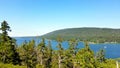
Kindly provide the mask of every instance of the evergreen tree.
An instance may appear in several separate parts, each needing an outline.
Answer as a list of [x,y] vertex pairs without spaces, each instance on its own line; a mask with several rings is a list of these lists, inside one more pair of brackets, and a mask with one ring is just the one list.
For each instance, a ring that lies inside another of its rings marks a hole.
[[51,68],[58,68],[58,51],[57,50],[53,50],[52,53],[52,59],[51,64]]
[[[10,27],[6,21],[3,21],[1,24],[1,26],[0,31],[1,29],[0,38],[0,67],[2,67],[6,68],[6,67],[10,68],[14,68],[15,67],[10,64],[20,64],[26,66],[27,66],[27,68],[60,68],[115,68],[116,66],[116,60],[110,59],[106,59],[105,57],[105,53],[103,49],[102,49],[98,52],[96,56],[94,56],[94,52],[90,49],[88,42],[85,42],[85,47],[81,49],[78,50],[77,45],[78,45],[78,41],[75,39],[73,39],[69,40],[69,47],[68,49],[64,49],[62,46],[63,39],[60,37],[57,38],[58,45],[57,46],[58,49],[56,50],[52,50],[51,41],[48,42],[48,45],[45,44],[45,40],[43,37],[42,40],[37,46],[35,46],[35,42],[36,41],[32,40],[28,42],[25,41],[21,46],[18,47],[17,48],[15,39],[14,39],[8,35],[8,33],[10,30],[11,32]],[[8,64],[9,65],[10,65],[13,67],[3,66]],[[3,61],[2,66],[1,63]],[[3,63],[8,63],[6,64],[3,64]],[[17,68],[19,67],[17,66],[15,66]]]
[[25,47],[29,44],[25,41],[18,47],[17,51],[19,52],[21,63],[21,65],[26,65],[26,62],[24,61],[28,60],[26,58],[27,49],[26,48],[28,47]]
[[97,53],[96,57],[97,61],[101,62],[105,62],[106,61],[105,57],[105,53],[103,49],[102,49]]
[[59,67],[57,68],[63,68],[61,67],[62,61],[62,53],[63,49],[60,42],[58,44],[59,51],[58,49],[58,65]]
[[4,20],[1,24],[1,26],[0,30],[2,31],[1,38],[1,42],[5,42],[9,40],[8,35],[8,31],[12,31],[11,30],[7,22],[5,21]]
[[36,68],[37,61],[36,63],[37,59],[37,55],[35,49],[35,41],[33,40],[31,41],[27,42],[29,43],[25,42],[22,46],[22,48],[19,48],[22,50],[19,50],[22,62],[22,64],[27,66],[27,68]]
[[37,65],[36,59],[37,61],[37,55],[35,49],[35,41],[33,40],[29,42],[27,48],[27,62],[26,60],[27,64],[27,67],[30,68],[36,68],[36,63]]
[[68,59],[67,63],[68,61],[67,65],[68,67],[75,68],[76,62],[75,61],[76,57],[75,59],[76,55],[76,54],[78,50],[77,46],[78,44],[78,40],[74,39],[70,39],[72,40],[69,40],[69,46],[67,54],[67,59],[68,57],[67,61]]
[[63,64],[65,60],[66,57],[65,56],[64,48],[62,46],[62,41],[63,41],[61,37],[58,37],[57,39],[58,43],[58,47],[57,45],[58,51],[58,68],[62,68],[66,66]]
[[81,68],[96,68],[97,67],[95,62],[94,55],[93,51],[90,50],[88,43],[86,43],[85,46],[85,48],[79,50],[76,56],[77,59],[76,60],[77,66]]
[[47,51],[46,58],[47,56],[46,63],[47,68],[51,68],[52,56],[52,48],[50,40],[48,43],[47,49],[46,53]]
[[46,52],[45,39],[43,37],[42,40],[38,45],[37,48],[36,52],[37,50],[37,60],[38,64],[39,64],[43,67],[47,66],[44,64],[46,63],[45,60],[46,56],[45,58]]
[[1,28],[0,29],[2,32],[0,36],[0,40],[1,38],[0,43],[0,61],[2,61],[4,63],[9,63],[18,64],[20,62],[18,52],[17,54],[16,48],[16,44],[15,39],[14,39],[9,36],[8,35],[8,31],[11,31],[9,26],[7,22],[5,21],[4,20],[1,24]]

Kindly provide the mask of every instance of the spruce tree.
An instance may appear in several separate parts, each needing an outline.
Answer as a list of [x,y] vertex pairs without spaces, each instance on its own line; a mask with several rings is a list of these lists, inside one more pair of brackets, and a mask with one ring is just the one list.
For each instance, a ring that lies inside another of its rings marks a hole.
[[46,63],[45,60],[46,56],[44,55],[46,55],[46,51],[45,40],[43,37],[42,40],[38,45],[37,48],[36,52],[37,50],[37,60],[38,64],[42,67],[43,67],[47,66],[44,64]]
[[51,68],[52,56],[52,50],[51,41],[48,41],[48,44],[46,52],[46,64],[47,68]]
[[2,63],[7,63],[18,64],[20,62],[18,52],[17,54],[16,47],[16,43],[15,39],[14,39],[9,36],[8,37],[8,32],[11,31],[10,27],[6,21],[3,21],[1,24],[1,28],[0,29],[2,32],[0,36],[0,40],[1,38],[0,43],[0,61],[4,62]]
[[85,48],[79,50],[76,55],[76,59],[77,67],[82,68],[96,68],[97,67],[95,62],[94,55],[93,51],[89,48],[89,46],[87,42],[85,42]]
[[37,55],[35,49],[35,42],[36,41],[32,40],[28,42],[25,41],[22,45],[23,46],[19,47],[18,51],[20,52],[20,55],[22,63],[20,64],[25,65],[28,67],[26,68],[36,68],[37,60]]
[[[76,63],[75,58],[76,60],[76,55],[78,48],[77,49],[78,41],[75,39],[71,39],[69,42],[69,46],[68,51],[69,49],[70,58],[69,58],[71,62],[72,60],[72,68],[75,68]],[[69,64],[68,63],[68,65],[69,65]]]
[[105,53],[103,49],[102,49],[97,53],[96,57],[97,61],[101,63],[106,61],[105,57]]
[[63,41],[61,37],[58,37],[57,39],[58,43],[58,47],[57,45],[58,51],[58,68],[63,68],[65,66],[61,63],[64,63],[65,57],[64,52],[64,48],[62,46],[62,41]]

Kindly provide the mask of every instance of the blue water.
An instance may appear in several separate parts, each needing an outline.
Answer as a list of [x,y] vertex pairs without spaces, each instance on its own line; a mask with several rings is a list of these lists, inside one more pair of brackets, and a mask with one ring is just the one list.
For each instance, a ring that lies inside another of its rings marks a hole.
[[[105,57],[108,58],[120,58],[120,52],[119,54],[120,50],[120,44],[91,44],[89,45],[91,50],[93,50],[96,54],[100,49],[104,49],[105,51]],[[26,39],[27,42],[31,40],[35,40],[37,45],[39,43],[41,42],[41,39],[31,38],[15,38],[18,45],[21,45]],[[51,43],[53,49],[56,50],[57,48],[58,43],[54,40],[52,40]],[[65,49],[67,49],[69,46],[67,41],[65,41],[62,43],[62,47]],[[79,49],[84,48],[84,43],[83,42],[79,42],[78,44],[78,48],[81,48]],[[48,43],[48,40],[45,41],[47,46]]]

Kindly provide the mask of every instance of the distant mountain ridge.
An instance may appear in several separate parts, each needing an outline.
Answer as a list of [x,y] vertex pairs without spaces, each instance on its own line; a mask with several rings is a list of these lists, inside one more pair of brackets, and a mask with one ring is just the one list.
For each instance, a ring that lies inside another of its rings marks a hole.
[[120,42],[120,29],[105,28],[88,28],[84,27],[86,28],[71,28],[58,30],[51,32],[41,36],[42,37],[50,39],[55,39],[59,36],[63,38],[64,40],[73,39],[73,38],[78,39],[82,41],[86,41],[87,39],[87,41],[100,43],[107,42],[111,42],[115,43],[116,42]]

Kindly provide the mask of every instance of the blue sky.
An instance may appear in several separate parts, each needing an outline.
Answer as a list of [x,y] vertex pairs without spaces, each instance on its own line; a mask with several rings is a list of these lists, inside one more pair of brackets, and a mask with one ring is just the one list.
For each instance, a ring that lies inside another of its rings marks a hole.
[[12,32],[8,34],[10,34],[12,36],[33,36],[42,35],[49,32],[60,29],[69,28],[87,27],[92,27],[109,28],[120,28],[120,0],[0,0],[0,22],[3,22],[1,21],[6,20],[9,24],[11,26]]

